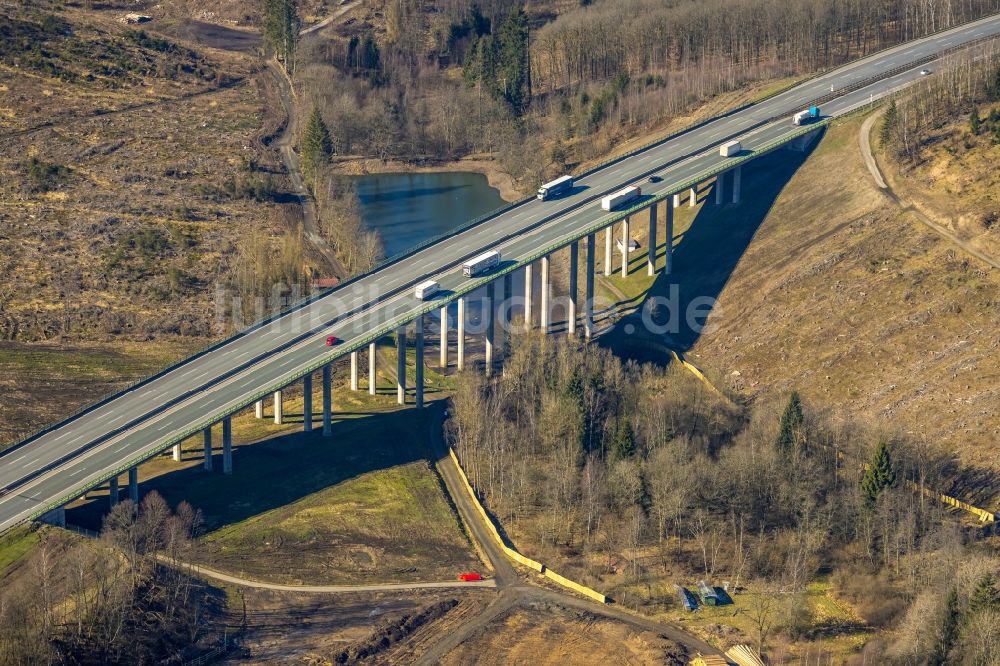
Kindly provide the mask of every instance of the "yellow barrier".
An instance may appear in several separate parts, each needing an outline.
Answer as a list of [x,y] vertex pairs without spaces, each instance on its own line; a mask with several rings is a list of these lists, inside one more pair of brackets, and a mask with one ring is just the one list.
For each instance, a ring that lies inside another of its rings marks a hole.
[[607,603],[607,596],[585,586],[579,584],[560,575],[549,569],[545,569],[544,575],[559,584],[597,601],[600,603]]
[[[983,523],[996,523],[996,518],[995,514],[962,501],[950,496],[936,492],[927,488],[919,488],[925,495],[941,502],[970,513],[974,515]],[[917,484],[907,480],[907,484],[914,488],[918,488]]]
[[497,544],[510,559],[538,573],[542,573],[551,580],[565,587],[601,603],[607,603],[608,599],[605,595],[562,576],[546,568],[543,564],[524,556],[506,544],[501,537],[497,528],[476,495],[453,448],[449,448],[449,453],[457,468],[464,485]]
[[715,394],[729,405],[733,405],[732,400],[725,395],[713,384],[705,376],[700,369],[686,360],[677,352],[671,349],[670,352],[674,359],[690,372]]

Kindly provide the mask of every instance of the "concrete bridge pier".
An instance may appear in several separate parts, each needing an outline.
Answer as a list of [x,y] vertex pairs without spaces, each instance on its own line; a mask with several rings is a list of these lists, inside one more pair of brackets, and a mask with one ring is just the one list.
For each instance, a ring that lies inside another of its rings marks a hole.
[[673,264],[672,260],[673,246],[674,210],[668,206],[665,211],[666,222],[665,235],[665,267],[664,272],[668,275],[672,274]]
[[524,324],[526,330],[530,332],[532,325],[533,286],[533,273],[532,264],[528,263],[524,268],[525,284]]
[[547,255],[541,258],[541,286],[540,309],[540,326],[543,334],[548,334],[550,326],[550,305],[549,301],[550,297],[550,257]]
[[448,366],[448,306],[446,305],[440,309],[440,337],[439,344],[440,350],[439,365],[442,372],[446,371]]
[[109,504],[112,509],[118,504],[119,496],[119,488],[118,477],[114,476],[109,481]]
[[622,236],[621,241],[622,247],[621,251],[622,259],[621,275],[623,279],[628,277],[630,242],[630,217],[625,217],[622,221]]
[[358,377],[359,373],[358,369],[359,361],[359,351],[353,351],[350,355],[350,387],[352,391],[359,391],[359,379]]
[[332,434],[332,366],[328,363],[322,367],[322,399],[323,421],[323,437],[330,437]]
[[648,230],[647,272],[648,277],[655,275],[656,271],[655,266],[657,245],[656,236],[657,205],[655,203],[649,207]]
[[680,195],[679,193],[675,193],[674,195],[673,193],[673,208],[678,208],[680,205]]
[[414,322],[415,328],[415,404],[417,408],[423,408],[424,404],[424,315],[420,315]]
[[697,199],[698,195],[697,185],[690,188],[689,199],[689,207],[695,207],[697,203]]
[[500,342],[501,348],[506,349],[507,344],[509,337],[510,326],[512,317],[511,312],[513,296],[513,274],[507,273],[503,279],[503,292],[502,307],[503,317],[501,321],[501,337]]
[[406,391],[406,326],[403,325],[397,328],[396,333],[397,361],[397,403],[400,405],[405,405]]
[[274,423],[278,425],[283,424],[283,395],[282,390],[278,390],[273,393],[274,411]]
[[466,314],[466,296],[462,296],[457,299],[457,306],[458,308],[456,330],[457,334],[457,370],[463,370],[465,363],[465,336]]
[[724,180],[725,172],[717,174],[714,187],[715,191],[715,205],[722,205],[724,197]]
[[311,432],[313,429],[313,390],[312,373],[303,376],[303,432]]
[[264,416],[264,411],[263,400],[259,400],[255,402],[255,417],[261,420]]
[[225,417],[222,421],[223,453],[223,474],[232,474],[233,465],[232,458],[232,442],[231,421],[231,417]]
[[[494,317],[495,305],[493,297],[490,294],[490,286],[486,285],[487,295],[483,297],[481,304],[485,342],[485,366],[484,371],[487,376],[491,375],[494,363]],[[543,283],[545,272],[543,268]]]
[[[213,449],[211,425],[203,430],[204,468],[207,471],[212,471],[213,465]],[[135,468],[129,470],[130,493],[131,491],[132,479]]]
[[[133,504],[137,506],[139,501],[138,482],[138,467],[133,467],[128,470],[128,477],[129,497]],[[207,469],[211,470],[211,456],[208,456]]]
[[741,166],[737,166],[733,171],[733,188],[732,203],[736,204],[740,203],[741,195]]
[[572,338],[576,335],[578,287],[579,241],[574,241],[570,246],[569,273],[569,285],[568,287],[569,295],[567,311],[567,335]]
[[377,383],[376,371],[377,353],[377,342],[373,342],[369,344],[368,353],[368,389],[369,395],[373,396],[376,395]]
[[610,277],[612,270],[612,264],[613,258],[612,254],[613,240],[613,225],[609,225],[606,230],[605,241],[605,258],[603,270],[605,277]]
[[585,335],[585,339],[590,340],[593,334],[594,323],[593,318],[594,287],[595,273],[595,251],[596,239],[594,233],[587,235],[585,275],[584,331]]

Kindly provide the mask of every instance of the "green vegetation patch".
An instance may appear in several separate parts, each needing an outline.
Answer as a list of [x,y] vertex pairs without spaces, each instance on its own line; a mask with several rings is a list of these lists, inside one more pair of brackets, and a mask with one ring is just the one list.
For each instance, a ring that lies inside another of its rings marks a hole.
[[38,541],[38,532],[31,526],[20,526],[0,537],[0,578],[6,575],[8,570],[30,552]]

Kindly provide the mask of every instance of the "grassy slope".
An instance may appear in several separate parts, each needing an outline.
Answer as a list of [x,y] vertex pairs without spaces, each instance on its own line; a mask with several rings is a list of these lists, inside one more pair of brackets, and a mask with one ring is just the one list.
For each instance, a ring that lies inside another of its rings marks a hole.
[[[302,398],[300,389],[285,391],[284,424],[274,425],[272,406],[268,400],[263,421],[249,412],[234,418],[234,475],[219,475],[221,431],[218,427],[213,431],[216,471],[212,474],[202,471],[202,438],[189,440],[183,444],[184,460],[177,464],[164,455],[140,467],[140,492],[159,491],[172,505],[185,500],[204,513],[207,531],[195,556],[197,561],[233,573],[268,581],[312,584],[447,579],[460,570],[478,567],[475,556],[448,504],[435,472],[429,466],[427,413],[397,408],[390,376],[379,373],[379,395],[370,397],[364,380],[358,393],[348,391],[347,365],[341,364],[335,371],[333,438],[321,437],[320,382],[314,382],[315,432],[302,433]],[[72,506],[68,513],[69,522],[97,529],[107,506],[107,493],[102,488]],[[449,382],[428,368],[429,398]],[[392,350],[383,350],[379,367],[395,369]]]

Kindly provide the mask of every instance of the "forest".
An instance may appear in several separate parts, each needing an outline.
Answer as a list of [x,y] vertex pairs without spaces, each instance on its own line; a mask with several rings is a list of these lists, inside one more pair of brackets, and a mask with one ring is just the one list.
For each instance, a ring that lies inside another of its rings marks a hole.
[[27,570],[7,574],[0,598],[0,664],[117,664],[182,663],[222,641],[221,613],[226,609],[222,593],[191,577],[179,561],[201,528],[201,514],[184,501],[173,510],[156,491],[146,494],[138,507],[129,500],[117,504],[106,517],[99,538],[88,538],[68,532],[44,530],[31,554],[20,566]]
[[521,3],[510,0],[488,2],[387,0],[373,3],[364,17],[321,37],[302,39],[296,55],[296,83],[304,93],[306,108],[318,107],[329,129],[335,156],[362,155],[381,159],[446,160],[486,153],[526,192],[551,175],[607,155],[620,139],[645,133],[723,93],[754,83],[804,75],[1000,10],[1000,0],[873,0],[794,0],[788,3],[771,0],[636,0],[587,2],[574,7],[562,2]]
[[940,483],[949,458],[931,442],[886,428],[873,429],[803,402],[793,392],[782,402],[745,407],[721,401],[681,371],[621,361],[607,350],[525,335],[516,342],[501,377],[490,380],[471,372],[459,378],[451,437],[474,485],[496,517],[528,555],[559,566],[615,598],[617,603],[651,612],[677,603],[666,582],[681,578],[727,579],[738,592],[744,585],[772,593],[782,621],[759,627],[755,639],[762,648],[778,630],[795,639],[809,635],[814,622],[804,601],[805,587],[822,573],[830,577],[836,594],[856,606],[869,627],[900,629],[891,638],[871,640],[865,649],[866,662],[988,664],[1000,646],[994,629],[1000,610],[1000,594],[996,587],[1000,558],[989,551],[975,530],[966,530],[918,490]]

